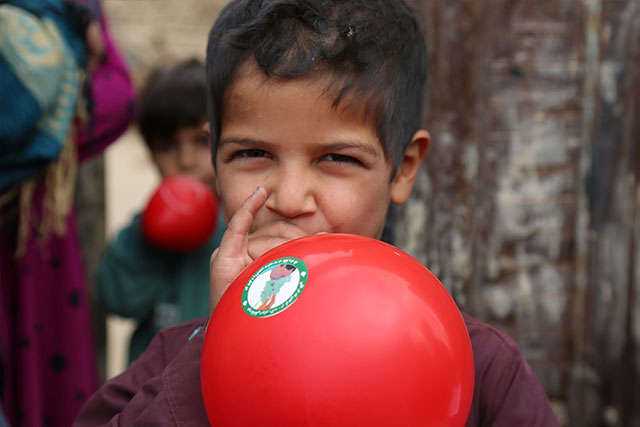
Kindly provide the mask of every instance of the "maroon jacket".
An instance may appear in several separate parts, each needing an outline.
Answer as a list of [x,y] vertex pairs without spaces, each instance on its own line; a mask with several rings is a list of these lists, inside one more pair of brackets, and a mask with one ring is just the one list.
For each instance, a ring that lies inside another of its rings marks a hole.
[[[164,329],[159,332],[146,350],[127,371],[103,385],[90,399],[77,417],[74,426],[124,425],[160,425],[193,426],[208,425],[200,388],[200,357],[203,343],[206,318],[201,318]],[[475,389],[467,426],[560,426],[550,406],[546,395],[538,380],[512,339],[494,328],[462,313],[470,335],[474,355],[475,371]]]

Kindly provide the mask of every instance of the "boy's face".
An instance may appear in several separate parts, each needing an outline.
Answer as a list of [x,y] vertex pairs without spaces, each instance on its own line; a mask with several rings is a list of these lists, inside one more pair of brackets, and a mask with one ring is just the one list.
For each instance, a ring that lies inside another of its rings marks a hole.
[[216,188],[227,223],[246,198],[258,187],[265,187],[268,199],[255,215],[250,232],[276,238],[286,236],[289,229],[295,228],[308,235],[324,232],[341,232],[379,238],[382,232],[389,202],[403,203],[409,195],[420,162],[428,144],[428,136],[418,144],[422,149],[418,150],[408,169],[404,160],[395,178],[391,179],[392,170],[372,123],[362,120],[360,115],[333,108],[332,97],[323,93],[325,81],[311,78],[283,81],[274,78],[266,79],[251,67],[245,67],[227,90],[216,159]]
[[291,274],[293,270],[289,270],[285,264],[280,264],[273,269],[270,274],[270,278],[276,280],[277,280],[290,275]]
[[202,126],[186,126],[178,129],[172,137],[166,140],[160,140],[152,141],[152,157],[159,170],[162,178],[177,174],[186,175],[196,178],[213,188],[213,184],[215,179],[215,175],[210,158],[210,144],[206,133],[203,131]]

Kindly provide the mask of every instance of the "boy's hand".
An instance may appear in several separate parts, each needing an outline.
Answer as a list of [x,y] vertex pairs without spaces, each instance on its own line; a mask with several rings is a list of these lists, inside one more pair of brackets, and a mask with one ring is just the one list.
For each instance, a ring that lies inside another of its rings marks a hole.
[[292,224],[284,221],[273,222],[260,228],[250,235],[249,234],[255,215],[264,204],[267,198],[267,191],[263,188],[257,188],[243,203],[230,220],[219,247],[213,252],[210,262],[210,313],[214,310],[221,297],[230,285],[247,265],[260,255],[277,246],[291,240],[308,235],[304,231]]

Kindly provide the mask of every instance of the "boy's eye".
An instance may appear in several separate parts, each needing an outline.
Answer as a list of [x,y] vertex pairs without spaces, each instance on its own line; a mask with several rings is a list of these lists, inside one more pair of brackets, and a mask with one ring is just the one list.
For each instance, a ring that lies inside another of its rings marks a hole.
[[242,150],[235,152],[231,155],[230,160],[238,158],[257,158],[270,157],[269,153],[263,150],[259,149],[248,149],[246,150]]
[[362,165],[361,161],[353,157],[346,155],[332,153],[324,156],[323,159],[324,160],[331,162],[341,163],[345,163],[357,165]]
[[166,139],[162,138],[164,139],[158,139],[152,142],[152,150],[154,151],[163,152],[167,152],[171,150],[176,149],[176,145],[174,141],[171,139]]

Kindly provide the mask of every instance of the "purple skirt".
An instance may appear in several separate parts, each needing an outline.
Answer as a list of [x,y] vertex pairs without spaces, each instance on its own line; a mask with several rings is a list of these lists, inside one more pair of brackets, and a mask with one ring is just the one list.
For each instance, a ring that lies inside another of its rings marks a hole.
[[67,219],[67,234],[61,237],[53,235],[42,245],[33,236],[29,239],[24,256],[19,260],[15,258],[10,226],[0,228],[0,379],[3,409],[12,426],[70,425],[87,398],[96,390],[98,383],[97,364],[82,256],[76,236],[75,217],[72,210]]

